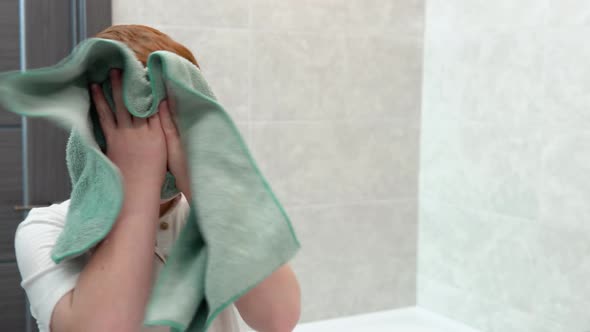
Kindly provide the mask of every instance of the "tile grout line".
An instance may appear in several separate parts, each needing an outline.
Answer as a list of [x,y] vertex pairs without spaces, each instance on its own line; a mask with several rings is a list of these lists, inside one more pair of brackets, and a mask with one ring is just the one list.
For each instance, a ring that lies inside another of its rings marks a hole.
[[[354,118],[324,119],[300,120],[254,120],[248,121],[252,124],[257,124],[261,125],[270,124],[309,124],[344,123],[359,123],[363,124],[382,123],[401,122],[401,119],[385,118],[379,118]],[[400,129],[418,130],[420,129],[418,125],[408,125]]]
[[[333,30],[311,29],[307,30],[288,28],[277,28],[273,29],[265,28],[253,28],[250,24],[251,17],[245,27],[201,26],[178,25],[170,24],[160,24],[156,23],[152,26],[164,29],[169,28],[169,29],[194,30],[214,30],[230,32],[240,32],[244,33],[257,32],[271,34],[293,34],[326,37],[351,38],[380,38],[390,40],[397,40],[420,39],[421,33],[402,33],[396,34],[395,28],[390,30],[370,29],[355,29],[354,31],[342,30]],[[249,17],[251,14],[251,9],[249,9]]]
[[346,201],[334,203],[315,203],[293,204],[288,203],[282,204],[288,209],[293,209],[318,208],[339,207],[343,206],[360,205],[368,205],[389,204],[394,203],[392,204],[408,203],[417,200],[413,197],[403,197],[395,198],[393,197],[391,198],[370,200]]

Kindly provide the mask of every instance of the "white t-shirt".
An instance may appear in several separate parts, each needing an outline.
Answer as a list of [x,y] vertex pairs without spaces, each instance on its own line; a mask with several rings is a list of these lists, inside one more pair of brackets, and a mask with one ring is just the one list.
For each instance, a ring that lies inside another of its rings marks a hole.
[[[21,285],[24,289],[30,302],[30,310],[32,315],[37,321],[39,332],[49,332],[50,321],[53,310],[59,299],[75,287],[77,280],[87,261],[90,253],[56,264],[50,259],[50,253],[64,227],[70,199],[61,203],[39,208],[31,209],[25,220],[20,223],[15,234],[15,246],[16,258],[22,279]],[[182,194],[180,199],[159,219],[160,225],[157,232],[157,241],[154,252],[154,263],[155,274],[165,265],[160,258],[166,258],[174,241],[177,237],[188,216],[190,205]],[[237,310],[233,304],[222,311],[209,328],[207,332],[235,332],[240,330]],[[164,327],[143,327],[140,332],[168,332],[170,328]]]

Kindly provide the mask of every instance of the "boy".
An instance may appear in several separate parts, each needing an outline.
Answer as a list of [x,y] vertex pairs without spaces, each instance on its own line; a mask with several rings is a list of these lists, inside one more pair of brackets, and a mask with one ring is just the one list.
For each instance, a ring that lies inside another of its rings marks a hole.
[[[158,112],[149,118],[134,118],[124,107],[121,88],[121,70],[111,70],[110,75],[115,109],[111,110],[101,90],[95,83],[89,88],[107,144],[106,155],[121,170],[125,192],[122,209],[110,233],[86,255],[56,265],[50,258],[50,253],[65,223],[69,200],[46,207],[32,209],[17,229],[15,240],[17,263],[23,280],[21,284],[30,302],[32,315],[36,318],[40,332],[168,331],[167,327],[142,327],[145,309],[157,272],[163,267],[170,249],[188,215],[191,196],[185,158],[173,117],[165,100],[159,105]],[[284,265],[222,312],[209,328],[211,332],[239,332],[236,310],[246,323],[257,331],[280,332],[291,331],[299,320],[300,304],[300,290],[295,276],[289,265]],[[126,43],[145,66],[150,53],[157,50],[172,51],[199,66],[189,50],[156,29],[138,25],[116,25],[103,31],[95,37],[117,40]],[[167,170],[173,174],[181,193],[167,201],[160,201],[160,191]]]

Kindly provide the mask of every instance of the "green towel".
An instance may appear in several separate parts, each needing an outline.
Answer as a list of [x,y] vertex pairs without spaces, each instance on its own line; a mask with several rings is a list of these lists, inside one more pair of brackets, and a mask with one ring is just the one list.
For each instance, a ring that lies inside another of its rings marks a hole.
[[[171,52],[157,51],[150,54],[146,68],[137,60],[132,50],[121,42],[98,38],[89,38],[77,45],[70,55],[54,66],[22,72],[0,73],[0,104],[9,111],[28,117],[44,117],[71,131],[67,146],[67,165],[72,185],[71,199],[65,226],[54,247],[51,258],[57,263],[83,254],[106,236],[111,229],[121,209],[123,197],[122,175],[118,169],[99,149],[106,144],[87,89],[91,82],[101,83],[108,100],[113,105],[108,73],[111,68],[123,68],[123,92],[125,104],[132,115],[146,118],[155,113],[161,100],[167,97],[178,116],[178,128],[187,156],[191,180],[192,198],[188,219],[173,247],[166,264],[157,277],[148,305],[144,325],[169,325],[172,331],[205,331],[220,312],[294,256],[300,246],[288,216],[258,168],[234,123],[216,99],[198,68],[187,60]],[[160,197],[166,198],[178,192],[172,174],[167,174]]]

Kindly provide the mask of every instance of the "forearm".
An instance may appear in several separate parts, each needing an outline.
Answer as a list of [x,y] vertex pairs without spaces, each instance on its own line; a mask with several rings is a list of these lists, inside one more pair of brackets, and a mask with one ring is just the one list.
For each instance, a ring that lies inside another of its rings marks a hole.
[[177,188],[181,191],[186,198],[188,202],[192,202],[192,194],[190,186],[190,181],[188,173],[183,175],[179,175],[176,179],[176,184]]
[[153,251],[156,234],[156,223],[159,213],[159,193],[155,192],[138,191],[131,192],[132,197],[125,197],[121,212],[112,230],[98,246],[79,277],[72,299],[73,326],[75,331],[137,331],[143,320],[145,308],[150,292],[153,280]]
[[281,332],[292,331],[299,320],[300,314],[300,290],[299,285],[294,273],[288,265],[284,265],[248,292],[235,302],[236,306],[245,322],[252,328],[257,331],[264,332]]

